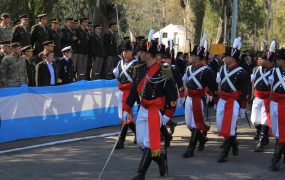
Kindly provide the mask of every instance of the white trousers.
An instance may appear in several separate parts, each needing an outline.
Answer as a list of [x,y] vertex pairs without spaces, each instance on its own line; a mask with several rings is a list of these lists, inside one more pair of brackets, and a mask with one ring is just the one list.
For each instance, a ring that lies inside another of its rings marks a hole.
[[[137,143],[140,147],[144,149],[145,148],[150,148],[149,132],[148,117],[148,110],[141,106],[140,106],[137,117],[136,124],[136,133]],[[162,118],[160,113],[159,111],[160,119],[160,125],[162,122]],[[160,129],[157,130],[160,131]]]
[[251,119],[252,124],[255,126],[260,125],[260,124],[263,125],[268,125],[267,118],[266,110],[265,107],[264,100],[259,98],[255,97],[252,104]]
[[[224,116],[224,112],[226,101],[220,98],[217,105],[216,118],[216,123],[218,135],[220,133],[222,126]],[[236,128],[237,120],[239,113],[240,106],[239,105],[237,101],[235,99],[234,103],[232,117],[232,119],[230,133],[231,136],[235,136],[236,132]]]
[[[190,130],[193,128],[196,128],[196,125],[195,120],[193,114],[193,108],[192,97],[187,96],[185,103],[185,119],[187,128]],[[202,99],[201,101],[201,105],[202,113],[204,112],[204,105]]]
[[119,90],[118,93],[118,116],[121,121],[122,119],[122,102],[123,92]]
[[278,121],[278,103],[274,101],[271,101],[270,104],[270,117],[272,128],[272,132],[275,137],[275,138],[279,138],[279,134]]

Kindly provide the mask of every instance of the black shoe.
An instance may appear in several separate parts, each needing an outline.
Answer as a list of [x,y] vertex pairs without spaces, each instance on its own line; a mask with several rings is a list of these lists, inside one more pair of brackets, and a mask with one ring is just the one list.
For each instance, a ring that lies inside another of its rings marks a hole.
[[143,154],[141,159],[140,164],[138,168],[137,173],[132,179],[133,180],[145,180],[145,175],[151,163],[152,159],[151,154],[151,150],[148,148],[147,148],[143,150]]
[[262,152],[264,151],[264,147],[269,144],[269,127],[266,125],[262,125],[261,128],[260,134],[260,138],[256,148],[255,151],[256,152]]
[[255,150],[255,152],[263,152],[264,150],[264,145],[260,142],[259,142],[256,147]]
[[170,128],[170,133],[172,136],[173,132],[174,134],[175,128],[177,125],[177,123],[171,119],[170,118],[166,125],[167,126]]
[[254,135],[253,140],[258,141],[260,137],[261,125],[257,125],[258,126],[255,126],[256,130],[255,137]]
[[231,147],[230,138],[226,139],[225,139],[223,147],[223,150],[220,156],[217,161],[217,162],[222,163],[227,161],[228,159],[228,154],[230,150]]
[[194,149],[193,149],[189,147],[188,147],[186,151],[184,152],[183,157],[184,158],[189,158],[194,156]]
[[124,147],[124,142],[125,140],[121,138],[120,138],[117,143],[115,149],[123,149]]
[[154,157],[153,160],[158,164],[159,168],[159,172],[162,177],[165,176],[167,170],[166,165],[166,155],[163,153],[161,153],[159,157]]
[[273,158],[272,161],[272,163],[270,167],[273,171],[278,171],[279,169],[279,160],[275,158]]

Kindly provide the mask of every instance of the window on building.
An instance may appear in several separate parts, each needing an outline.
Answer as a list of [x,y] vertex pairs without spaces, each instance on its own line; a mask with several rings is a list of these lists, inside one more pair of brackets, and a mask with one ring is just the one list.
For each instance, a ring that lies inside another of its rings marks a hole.
[[162,36],[162,38],[167,38],[168,34],[167,33],[163,33]]

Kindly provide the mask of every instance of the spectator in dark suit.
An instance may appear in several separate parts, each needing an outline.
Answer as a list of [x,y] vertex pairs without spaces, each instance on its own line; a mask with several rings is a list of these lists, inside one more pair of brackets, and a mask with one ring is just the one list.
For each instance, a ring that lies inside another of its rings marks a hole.
[[179,71],[181,74],[181,76],[183,76],[185,72],[187,64],[185,55],[181,52],[178,52],[176,58],[175,62],[175,66],[178,67]]
[[56,67],[54,61],[54,53],[52,52],[46,52],[43,57],[44,61],[43,61],[36,65],[36,85],[39,86],[52,86],[56,85],[56,79],[57,81],[56,74]]
[[113,23],[109,24],[109,30],[108,32],[104,34],[103,38],[105,53],[107,54],[105,54],[104,71],[104,75],[106,79],[114,79],[113,72],[112,72],[115,65],[114,58],[114,57],[118,55],[117,45],[117,41],[116,36],[117,27],[116,23]]
[[62,49],[63,57],[58,60],[58,77],[62,84],[68,84],[74,82],[76,78],[75,77],[75,73],[72,59],[72,50],[71,46],[69,46]]

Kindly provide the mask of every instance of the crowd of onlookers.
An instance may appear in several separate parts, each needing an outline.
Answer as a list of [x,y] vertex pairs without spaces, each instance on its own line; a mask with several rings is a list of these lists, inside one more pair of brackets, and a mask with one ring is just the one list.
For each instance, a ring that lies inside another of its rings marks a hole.
[[114,77],[112,71],[116,63],[116,56],[118,55],[117,34],[117,27],[116,23],[110,23],[108,31],[103,34],[102,25],[90,23],[87,18],[82,18],[78,20],[71,18],[66,18],[63,25],[60,19],[54,17],[49,21],[46,14],[39,14],[37,17],[38,23],[30,27],[30,20],[28,15],[23,15],[19,16],[19,23],[13,27],[11,18],[9,14],[3,13],[0,18],[0,87],[15,87],[25,83],[31,86],[38,86],[64,84],[78,80],[113,79]]

